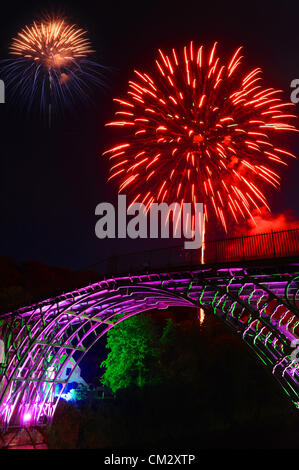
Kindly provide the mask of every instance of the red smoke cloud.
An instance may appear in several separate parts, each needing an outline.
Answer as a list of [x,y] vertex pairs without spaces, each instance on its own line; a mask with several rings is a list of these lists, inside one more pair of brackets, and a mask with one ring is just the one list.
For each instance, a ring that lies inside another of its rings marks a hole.
[[257,211],[258,210],[253,211],[254,222],[250,217],[245,224],[240,224],[239,227],[235,227],[235,235],[242,233],[243,235],[248,234],[252,235],[253,234],[264,233],[272,231],[288,230],[290,229],[299,228],[299,220],[295,216],[290,210],[280,214],[273,214],[268,212],[266,208],[261,208],[261,212]]

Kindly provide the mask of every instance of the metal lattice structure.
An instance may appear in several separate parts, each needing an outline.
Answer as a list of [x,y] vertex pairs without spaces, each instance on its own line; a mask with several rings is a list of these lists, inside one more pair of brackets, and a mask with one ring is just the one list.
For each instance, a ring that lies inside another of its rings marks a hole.
[[[115,325],[136,314],[155,309],[163,309],[173,306],[186,306],[204,309],[206,313],[218,316],[253,350],[264,365],[270,369],[293,404],[299,409],[299,362],[294,353],[294,343],[299,337],[299,258],[294,257],[274,261],[230,263],[214,266],[205,265],[162,272],[149,273],[111,278],[74,291],[1,316],[0,336],[4,350],[1,366],[0,389],[0,425],[4,430],[11,426],[50,424],[60,398],[76,367],[92,346]],[[72,369],[68,377],[63,379],[63,373],[67,367]]]

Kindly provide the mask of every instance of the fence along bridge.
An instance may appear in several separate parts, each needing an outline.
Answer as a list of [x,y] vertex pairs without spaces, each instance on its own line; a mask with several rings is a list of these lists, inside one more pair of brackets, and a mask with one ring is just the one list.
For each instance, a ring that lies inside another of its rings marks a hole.
[[[205,263],[200,264],[201,253],[177,247],[111,258],[93,267],[106,273],[109,277],[91,285],[0,316],[0,334],[2,350],[0,357],[0,427],[4,432],[7,428],[50,424],[61,396],[76,367],[92,346],[115,325],[140,312],[176,306],[202,308],[208,314],[216,315],[224,322],[254,351],[261,362],[272,371],[273,377],[280,383],[291,402],[299,409],[299,363],[294,354],[294,341],[299,338],[299,229],[209,242],[205,244]],[[68,377],[63,379],[66,367],[72,369]],[[134,269],[134,256],[137,260]]]

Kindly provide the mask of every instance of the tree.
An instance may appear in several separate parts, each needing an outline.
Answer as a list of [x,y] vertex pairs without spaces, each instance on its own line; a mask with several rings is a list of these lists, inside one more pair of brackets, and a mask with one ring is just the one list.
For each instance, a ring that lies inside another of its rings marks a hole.
[[156,371],[157,372],[160,350],[160,332],[158,326],[147,313],[133,316],[126,320],[118,324],[108,332],[106,348],[111,349],[106,359],[102,362],[101,367],[107,368],[100,379],[103,385],[110,387],[114,394],[119,389],[134,385],[141,387],[146,384],[152,383],[158,380]]
[[140,387],[161,383],[181,383],[188,384],[198,377],[200,367],[201,351],[201,328],[197,321],[184,320],[178,323],[171,318],[158,320],[152,313],[144,313],[132,317],[120,323],[108,332],[106,348],[111,349],[107,357],[100,366],[106,369],[100,380],[104,385],[109,387],[114,393],[118,390],[134,385]]

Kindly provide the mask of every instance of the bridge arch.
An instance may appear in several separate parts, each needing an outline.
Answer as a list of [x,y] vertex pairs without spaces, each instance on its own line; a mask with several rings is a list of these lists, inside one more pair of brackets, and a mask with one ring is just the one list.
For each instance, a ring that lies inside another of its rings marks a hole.
[[[162,309],[172,306],[193,306],[204,309],[207,314],[217,315],[256,353],[259,358],[271,371],[295,406],[299,407],[299,364],[293,358],[292,342],[299,337],[299,322],[298,303],[299,281],[296,263],[289,262],[273,269],[273,264],[241,265],[216,267],[200,266],[196,268],[112,278],[11,313],[1,316],[0,336],[3,342],[5,356],[2,360],[0,382],[0,424],[2,429],[12,426],[21,426],[41,424],[50,424],[60,398],[76,367],[95,343],[115,325],[135,314],[154,309]],[[70,358],[75,359],[68,377],[62,380],[63,373],[70,364]],[[55,388],[59,383],[62,388],[56,397]]]

